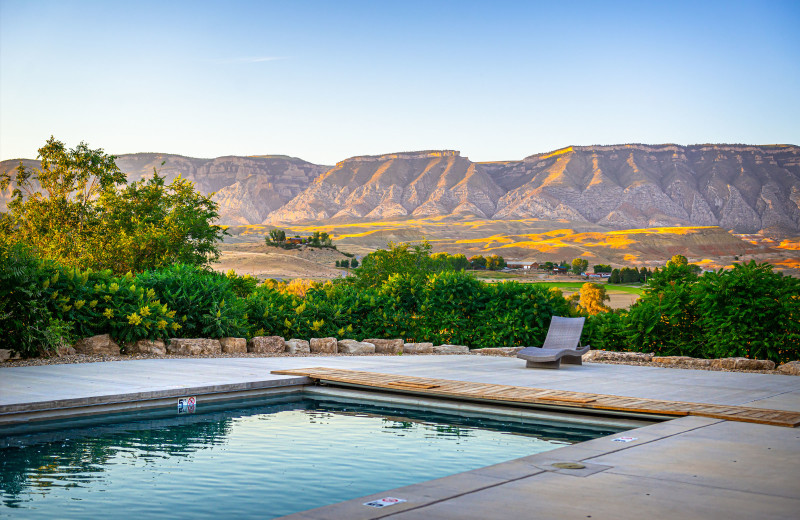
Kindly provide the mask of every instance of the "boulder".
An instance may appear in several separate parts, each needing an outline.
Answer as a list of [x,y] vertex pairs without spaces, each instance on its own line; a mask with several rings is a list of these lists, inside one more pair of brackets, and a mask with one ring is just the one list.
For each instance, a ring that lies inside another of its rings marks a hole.
[[664,365],[675,365],[697,367],[707,367],[711,366],[711,360],[707,359],[702,359],[685,356],[653,356],[652,362]]
[[310,338],[310,353],[329,354],[333,354],[337,353],[337,342],[336,338],[330,337],[325,338]]
[[255,336],[247,344],[247,351],[253,353],[283,353],[285,350],[285,342],[283,337],[277,336]]
[[434,346],[433,349],[433,354],[469,354],[469,348],[463,345],[459,345],[443,344],[444,345]]
[[783,374],[790,375],[800,375],[800,361],[797,360],[782,364],[776,369]]
[[367,342],[361,342],[351,339],[344,339],[337,342],[338,353],[351,354],[357,354],[361,355],[366,354],[374,354],[376,349],[374,344]]
[[12,357],[12,351],[8,349],[0,349],[0,362],[3,362],[11,359]]
[[718,369],[756,370],[774,370],[775,366],[775,362],[768,360],[759,360],[741,357],[737,357],[733,358],[724,358],[711,360],[711,367]]
[[372,338],[368,339],[364,339],[363,342],[372,343],[375,347],[375,353],[384,354],[399,354],[403,352],[404,341],[401,339],[375,339]]
[[298,354],[302,355],[310,353],[310,346],[309,341],[304,340],[300,339],[291,339],[285,342],[286,347],[286,352],[293,354]]
[[167,353],[177,355],[212,355],[221,353],[221,346],[219,341],[215,339],[193,338],[172,338],[167,347]]
[[405,343],[403,347],[403,353],[412,355],[417,354],[433,354],[433,344],[428,342],[424,342],[422,343]]
[[219,340],[221,347],[222,352],[231,354],[242,353],[247,353],[247,342],[245,338],[231,337],[224,337]]
[[629,352],[622,352],[599,350],[591,350],[583,355],[582,359],[589,362],[594,361],[606,361],[629,362],[651,362],[653,358],[653,353]]
[[56,357],[64,357],[73,355],[77,354],[75,348],[69,345],[62,345],[57,348],[56,353]]
[[109,334],[104,334],[78,340],[73,347],[78,354],[93,355],[120,355],[120,348],[118,344],[112,340]]
[[518,352],[525,347],[500,347],[498,348],[484,348],[474,349],[470,352],[477,355],[498,356],[515,357]]
[[163,356],[166,354],[166,346],[162,340],[140,340],[126,346],[126,353],[131,355],[142,354],[149,354]]

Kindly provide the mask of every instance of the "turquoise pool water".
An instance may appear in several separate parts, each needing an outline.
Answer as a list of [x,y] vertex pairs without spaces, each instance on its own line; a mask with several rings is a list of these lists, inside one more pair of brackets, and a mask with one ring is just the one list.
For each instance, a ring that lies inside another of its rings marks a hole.
[[0,437],[0,497],[0,517],[81,519],[106,517],[184,519],[252,518],[267,519],[497,463],[610,434],[619,430],[548,423],[509,423],[494,419],[467,419],[454,415],[370,404],[294,397],[251,408],[242,403],[227,411],[162,418],[146,415],[118,423]]

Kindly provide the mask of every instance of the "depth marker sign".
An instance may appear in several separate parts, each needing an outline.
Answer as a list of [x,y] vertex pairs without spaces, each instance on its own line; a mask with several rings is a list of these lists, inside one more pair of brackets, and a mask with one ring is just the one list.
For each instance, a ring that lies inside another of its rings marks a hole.
[[383,498],[365,503],[362,505],[379,508],[395,505],[399,503],[406,502],[406,500],[397,498],[388,497]]
[[192,396],[192,397],[178,399],[177,405],[179,414],[184,413],[195,413],[196,409],[196,397]]

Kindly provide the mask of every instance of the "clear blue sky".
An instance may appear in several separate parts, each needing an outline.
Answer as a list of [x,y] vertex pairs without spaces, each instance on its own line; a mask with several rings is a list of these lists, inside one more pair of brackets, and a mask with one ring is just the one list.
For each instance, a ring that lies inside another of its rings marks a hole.
[[200,157],[227,155],[286,154],[328,165],[351,156],[423,149],[455,148],[475,161],[510,160],[572,144],[741,142],[751,144],[800,143],[800,1],[582,2],[427,2],[400,1],[260,2],[24,1],[0,0],[0,159],[33,157],[51,134],[73,147],[82,140],[109,153],[164,152]]

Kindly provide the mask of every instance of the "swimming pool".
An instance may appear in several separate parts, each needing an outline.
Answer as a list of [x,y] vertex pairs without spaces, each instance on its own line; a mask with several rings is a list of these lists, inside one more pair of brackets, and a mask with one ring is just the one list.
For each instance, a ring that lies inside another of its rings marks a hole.
[[297,393],[253,401],[226,402],[224,410],[176,416],[174,410],[116,416],[111,424],[54,423],[38,432],[3,436],[0,452],[0,516],[11,515],[15,518],[84,518],[124,513],[125,517],[170,518],[273,518],[389,489],[449,475],[537,453],[625,430],[625,426],[569,423],[438,410],[423,410],[388,402],[355,401],[323,395]]

